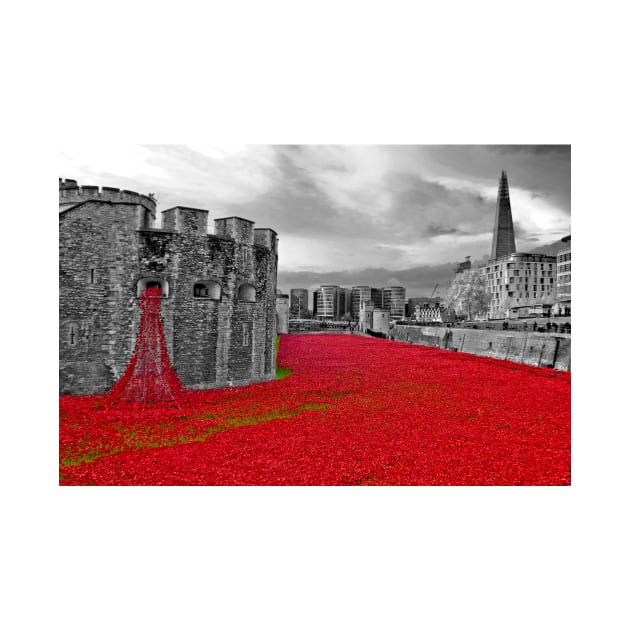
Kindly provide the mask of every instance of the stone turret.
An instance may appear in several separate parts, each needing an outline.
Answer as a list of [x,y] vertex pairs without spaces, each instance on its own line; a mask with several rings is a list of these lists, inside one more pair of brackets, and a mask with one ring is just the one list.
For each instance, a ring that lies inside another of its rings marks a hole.
[[81,202],[92,201],[131,204],[142,207],[140,225],[152,225],[156,217],[156,201],[153,196],[145,195],[129,190],[105,186],[101,187],[88,185],[79,186],[76,180],[59,178],[59,202],[62,209]]

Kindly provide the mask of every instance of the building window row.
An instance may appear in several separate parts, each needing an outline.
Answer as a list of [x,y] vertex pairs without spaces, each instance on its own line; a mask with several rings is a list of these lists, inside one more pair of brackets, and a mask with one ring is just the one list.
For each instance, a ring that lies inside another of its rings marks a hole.
[[507,269],[510,270],[516,269],[533,270],[537,269],[544,270],[546,265],[548,270],[553,270],[553,263],[521,263],[507,263]]
[[[195,299],[216,300],[220,300],[222,296],[222,289],[220,284],[214,281],[208,280],[199,280],[193,284],[192,290],[192,294]],[[170,289],[169,282],[163,278],[153,277],[148,277],[138,280],[137,287],[137,297],[140,297],[146,289],[157,288],[162,290],[162,298],[166,298],[170,297]],[[256,302],[256,290],[254,286],[248,283],[244,283],[238,286],[238,300],[242,302]]]

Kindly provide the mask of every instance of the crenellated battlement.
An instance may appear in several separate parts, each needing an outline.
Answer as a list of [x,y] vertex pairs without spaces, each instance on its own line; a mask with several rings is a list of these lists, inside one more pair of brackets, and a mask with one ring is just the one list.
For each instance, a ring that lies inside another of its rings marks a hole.
[[254,245],[254,222],[250,220],[235,216],[231,217],[220,218],[214,220],[215,228],[215,235],[220,237],[232,239],[241,243],[250,245]]
[[79,186],[76,180],[70,179],[63,180],[59,177],[59,202],[64,203],[79,202],[91,200],[138,204],[144,206],[154,215],[156,210],[156,200],[150,196],[141,194],[134,191],[121,189],[107,186]]
[[[134,191],[107,186],[78,185],[76,179],[59,179],[59,203],[68,204],[92,200],[110,202],[138,204],[149,210],[151,217],[142,216],[139,220],[139,230],[155,229],[153,225],[156,209],[156,201],[152,196],[140,194]],[[277,234],[274,230],[266,228],[255,228],[253,221],[239,217],[233,216],[214,219],[214,236],[225,239],[233,240],[245,245],[263,247],[277,253]],[[208,210],[181,206],[176,206],[162,211],[162,227],[160,231],[167,231],[175,233],[191,233],[208,234]]]
[[162,211],[162,229],[183,233],[197,232],[207,234],[208,228],[208,219],[209,211],[204,209],[195,208],[180,206],[176,206]]
[[277,234],[274,229],[264,228],[254,228],[254,244],[271,250],[277,254]]

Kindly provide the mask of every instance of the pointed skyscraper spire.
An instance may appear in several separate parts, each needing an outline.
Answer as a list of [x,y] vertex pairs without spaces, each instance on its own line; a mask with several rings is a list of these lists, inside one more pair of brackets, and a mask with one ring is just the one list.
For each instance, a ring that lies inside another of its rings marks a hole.
[[516,252],[514,232],[506,171],[502,170],[499,182],[493,238],[491,254],[491,259],[495,259]]

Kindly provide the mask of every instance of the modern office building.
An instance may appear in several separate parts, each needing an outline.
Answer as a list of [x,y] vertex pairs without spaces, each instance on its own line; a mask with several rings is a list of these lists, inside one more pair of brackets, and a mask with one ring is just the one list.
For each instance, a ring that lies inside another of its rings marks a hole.
[[507,317],[510,308],[520,306],[532,306],[538,304],[553,304],[556,300],[556,257],[541,254],[515,253],[489,261],[487,266],[482,268],[482,274],[485,279],[486,291],[491,294],[490,315],[491,319]]
[[349,320],[351,317],[351,290],[348,288],[339,287],[336,296],[336,302],[335,319],[340,320]]
[[314,311],[316,310],[315,318],[322,320],[333,320],[338,319],[338,313],[339,299],[338,294],[341,288],[336,285],[323,285],[314,292]]
[[559,304],[563,308],[571,305],[571,236],[569,235],[561,239],[567,246],[557,253],[557,293],[556,297]]
[[299,288],[294,289],[290,289],[290,318],[295,319],[303,319],[307,317],[308,313],[308,293],[307,289]]
[[379,288],[372,288],[368,286],[356,286],[350,289],[334,285],[323,285],[313,293],[313,318],[324,320],[333,320],[337,321],[347,319],[360,320],[361,303],[370,302],[375,309],[382,309],[389,312],[391,321],[405,319],[405,288],[400,286]]
[[383,288],[371,288],[371,299],[375,308],[383,308]]
[[390,320],[394,321],[404,319],[405,313],[405,295],[406,291],[404,287],[395,286],[393,287],[386,287],[382,289],[383,293],[383,309],[390,312]]

